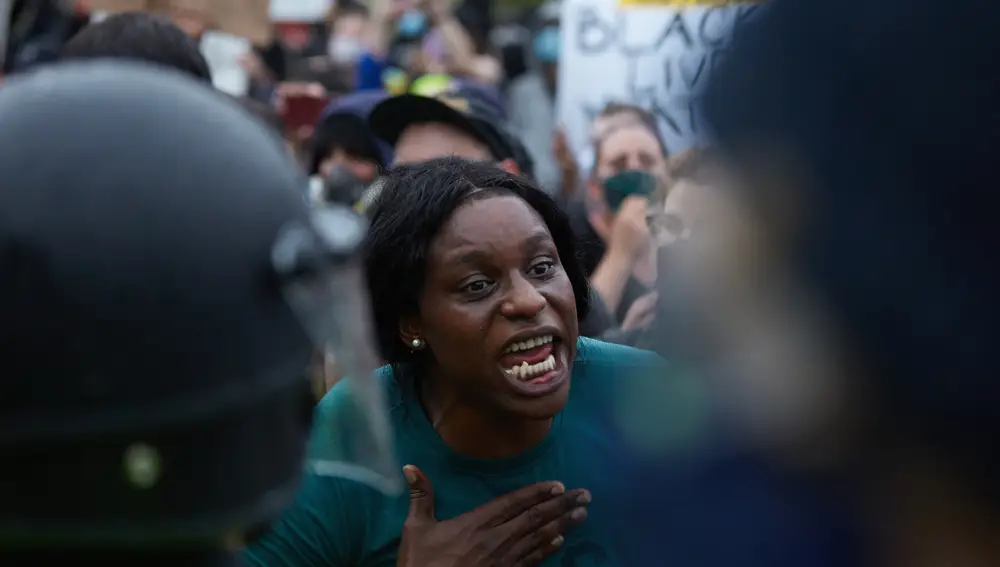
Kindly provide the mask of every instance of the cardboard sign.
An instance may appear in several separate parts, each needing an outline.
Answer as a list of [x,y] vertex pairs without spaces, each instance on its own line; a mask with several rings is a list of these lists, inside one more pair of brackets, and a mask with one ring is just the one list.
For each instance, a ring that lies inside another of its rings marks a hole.
[[565,0],[562,4],[561,30],[562,36],[558,97],[559,122],[565,126],[572,148],[590,148],[590,123],[605,104],[612,101],[630,103],[643,107],[657,117],[663,138],[672,154],[703,143],[706,132],[698,111],[697,96],[713,68],[725,56],[733,27],[750,18],[761,4],[757,2],[728,2],[705,0]]
[[270,0],[89,0],[89,7],[96,12],[153,12],[168,15],[172,9],[181,9],[187,12],[202,14],[207,27],[251,40],[255,44],[263,46],[269,44],[272,39],[272,27],[269,11]]

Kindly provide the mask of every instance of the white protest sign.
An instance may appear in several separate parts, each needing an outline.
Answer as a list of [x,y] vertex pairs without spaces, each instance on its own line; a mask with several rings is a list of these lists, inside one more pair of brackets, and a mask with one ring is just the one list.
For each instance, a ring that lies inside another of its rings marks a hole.
[[658,118],[662,134],[671,153],[679,152],[699,142],[705,134],[704,127],[695,110],[695,96],[724,53],[734,25],[750,16],[760,3],[686,0],[632,1],[628,6],[617,0],[564,0],[561,22],[562,34],[559,75],[558,111],[560,123],[564,125],[571,144],[578,149],[589,147],[589,129],[592,119],[607,102],[625,102],[638,105],[652,112]]
[[330,10],[334,4],[333,0],[270,0],[270,16],[272,21],[279,22],[312,22],[325,20]]

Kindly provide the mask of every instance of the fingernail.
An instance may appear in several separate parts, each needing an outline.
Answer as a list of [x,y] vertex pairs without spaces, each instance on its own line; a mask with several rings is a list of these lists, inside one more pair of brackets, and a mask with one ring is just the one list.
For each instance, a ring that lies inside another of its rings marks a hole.
[[565,486],[560,483],[558,483],[551,489],[550,494],[554,496],[557,496],[565,493]]
[[551,544],[552,546],[557,548],[561,546],[564,542],[564,536],[560,535],[558,536],[552,540]]
[[590,493],[585,491],[577,497],[577,502],[582,505],[590,504],[591,500],[591,496]]
[[411,486],[417,482],[417,476],[415,471],[413,467],[408,465],[403,467],[403,473],[407,483]]
[[577,508],[571,512],[571,518],[574,520],[581,520],[587,517],[587,513],[586,509],[582,508]]

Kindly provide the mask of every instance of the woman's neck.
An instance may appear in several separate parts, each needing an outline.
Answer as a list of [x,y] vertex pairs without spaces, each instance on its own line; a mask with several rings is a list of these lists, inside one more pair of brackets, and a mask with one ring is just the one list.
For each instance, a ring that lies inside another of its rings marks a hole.
[[418,389],[418,395],[424,410],[433,428],[451,449],[464,456],[486,459],[499,459],[511,457],[521,454],[542,442],[547,435],[553,419],[531,420],[485,410],[481,404],[472,404],[454,392],[447,392],[434,387],[435,380],[422,380]]

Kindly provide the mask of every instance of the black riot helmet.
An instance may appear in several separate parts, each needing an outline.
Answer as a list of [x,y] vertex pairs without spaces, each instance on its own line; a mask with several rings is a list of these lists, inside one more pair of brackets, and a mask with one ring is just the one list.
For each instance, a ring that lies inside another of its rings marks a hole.
[[[301,195],[305,181],[278,138],[222,94],[175,72],[118,60],[61,64],[12,78],[0,90],[0,339],[0,361],[4,392],[0,401],[0,547],[175,547],[211,541],[267,523],[291,499],[303,464],[312,404],[306,371],[317,348],[335,349],[340,365],[369,367],[364,283],[355,261],[364,235],[364,222],[347,209],[310,210]],[[366,462],[356,462],[342,447],[330,446],[315,465],[328,473],[389,470],[383,409],[359,372],[349,386],[356,391]]]

